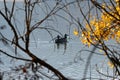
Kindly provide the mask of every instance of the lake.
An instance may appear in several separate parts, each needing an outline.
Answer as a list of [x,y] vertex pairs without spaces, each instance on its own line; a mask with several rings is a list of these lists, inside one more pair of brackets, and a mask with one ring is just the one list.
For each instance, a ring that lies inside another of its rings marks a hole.
[[[35,40],[32,35],[30,45],[30,49],[35,55],[44,60],[55,68],[57,69],[67,77],[73,80],[81,80],[85,74],[87,79],[88,77],[88,80],[106,80],[111,79],[97,72],[97,70],[98,70],[106,75],[113,75],[112,73],[112,69],[110,69],[107,63],[108,61],[106,57],[106,56],[102,55],[105,54],[101,52],[97,49],[95,49],[97,53],[96,54],[94,53],[88,52],[91,51],[94,47],[92,46],[89,48],[81,43],[79,38],[73,35],[73,31],[76,27],[75,25],[71,26],[66,22],[63,19],[59,18],[56,21],[56,17],[55,20],[52,22],[46,22],[39,26],[47,27],[45,26],[50,26],[49,28],[57,30],[63,34],[64,35],[65,33],[69,34],[70,39],[68,41],[66,50],[64,50],[64,46],[62,44],[58,50],[57,47],[51,39],[50,34],[45,30],[35,30],[33,36],[34,34]],[[2,71],[9,72],[11,67],[15,67],[19,65],[24,63],[23,61],[15,60],[12,59],[12,60],[4,55],[1,55],[0,53],[0,59],[3,60],[4,64],[2,65],[0,65],[0,71]],[[15,15],[17,21],[18,29],[22,35],[23,31],[24,33],[24,18],[20,16],[24,16],[24,15],[21,10],[18,10],[18,13],[16,10]],[[1,25],[5,25],[7,26],[6,30],[0,31],[9,39],[14,36],[13,35],[11,30],[1,16],[0,15]],[[13,48],[8,46],[9,47],[3,47],[3,45],[1,42],[0,48],[4,50],[13,55],[15,55],[14,52]],[[15,77],[19,74],[15,73],[12,73],[14,74],[8,73],[10,74],[5,74],[4,79],[4,80],[8,80],[9,78],[5,76],[7,76]],[[43,19],[45,15],[43,11],[41,16],[40,14],[38,18],[38,15],[34,15],[35,20]],[[19,56],[27,58],[29,58],[28,56],[18,49],[18,52]],[[17,3],[16,8],[23,8],[23,6],[22,2],[18,2],[20,3]],[[56,37],[58,33],[54,32],[56,31],[51,31],[53,37]],[[51,73],[47,73],[44,69],[40,71],[50,76],[51,76]],[[75,16],[79,16],[79,13],[76,13],[73,7],[72,10],[73,14],[78,14]],[[59,11],[61,12],[57,14],[61,14],[65,16],[69,16],[66,14],[62,12],[64,11]],[[2,10],[3,6],[3,2],[0,2],[0,7]],[[41,10],[36,9],[37,12],[40,13],[42,9],[41,7]],[[49,80],[46,76],[44,80]],[[11,3],[7,3],[9,7],[11,4]],[[49,4],[52,6],[53,2]],[[23,45],[22,40],[20,44]],[[43,8],[45,8],[45,7],[43,4]],[[34,23],[36,21],[33,21],[33,25]],[[53,18],[52,16],[51,20]],[[90,57],[90,59],[87,58]],[[90,64],[88,65],[85,64]],[[87,69],[87,73],[86,71]],[[97,54],[98,53],[100,54]],[[10,61],[12,62],[9,62]]]

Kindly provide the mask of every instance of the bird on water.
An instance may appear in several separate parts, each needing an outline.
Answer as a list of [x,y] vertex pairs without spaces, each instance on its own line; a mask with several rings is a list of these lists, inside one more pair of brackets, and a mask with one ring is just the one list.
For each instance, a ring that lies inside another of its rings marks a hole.
[[65,34],[64,37],[59,37],[61,36],[57,35],[57,39],[55,41],[56,44],[63,44],[67,43],[67,36],[69,35]]

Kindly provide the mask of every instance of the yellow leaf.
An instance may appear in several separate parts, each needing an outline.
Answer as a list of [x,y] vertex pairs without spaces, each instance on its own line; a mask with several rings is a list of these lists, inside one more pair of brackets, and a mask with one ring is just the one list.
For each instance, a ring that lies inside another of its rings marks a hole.
[[103,52],[104,51],[100,49],[99,52]]
[[109,61],[108,64],[108,65],[110,68],[114,68],[114,64],[113,63]]
[[76,36],[78,36],[79,33],[77,29],[74,29],[73,34]]
[[104,56],[106,56],[106,53],[104,53]]

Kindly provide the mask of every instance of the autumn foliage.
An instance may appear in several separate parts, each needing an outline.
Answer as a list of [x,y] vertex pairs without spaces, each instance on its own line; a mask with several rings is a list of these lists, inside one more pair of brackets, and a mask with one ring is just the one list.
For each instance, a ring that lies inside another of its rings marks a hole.
[[[100,18],[95,17],[97,16],[92,16],[92,18],[89,23],[86,23],[85,29],[82,33],[81,40],[83,44],[88,44],[86,45],[90,46],[90,44],[94,44],[101,43],[100,39],[101,40],[102,40],[106,41],[112,39],[116,40],[119,44],[120,42],[120,7],[119,2],[120,4],[119,0],[116,0],[116,6],[114,7],[110,6],[106,6],[104,3],[102,7],[103,8]],[[107,12],[109,11],[104,11],[105,8],[105,10],[108,9],[111,11]]]
[[[80,37],[81,42],[89,47],[92,45],[96,48],[100,49],[105,55],[108,59],[108,63],[107,63],[110,68],[115,69],[115,74],[120,75],[120,69],[119,71],[120,65],[120,60],[119,62],[120,57],[119,53],[115,48],[115,47],[110,48],[110,46],[106,45],[106,42],[111,40],[116,42],[119,46],[120,40],[120,0],[109,0],[107,3],[107,0],[103,0],[103,3],[99,3],[99,1],[95,0],[91,0],[92,3],[97,10],[100,10],[94,14],[89,13],[89,18],[85,18],[87,17],[83,14],[81,15],[83,15],[85,20],[85,24],[84,27],[81,27],[82,32]],[[80,33],[75,29],[73,32],[73,34],[77,36]]]

